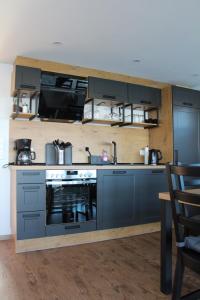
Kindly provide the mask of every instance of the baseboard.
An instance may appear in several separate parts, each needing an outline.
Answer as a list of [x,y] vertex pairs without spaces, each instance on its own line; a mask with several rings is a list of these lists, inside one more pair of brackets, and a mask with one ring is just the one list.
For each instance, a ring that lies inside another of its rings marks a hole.
[[9,235],[0,235],[0,240],[7,240],[12,239],[12,235],[11,234]]

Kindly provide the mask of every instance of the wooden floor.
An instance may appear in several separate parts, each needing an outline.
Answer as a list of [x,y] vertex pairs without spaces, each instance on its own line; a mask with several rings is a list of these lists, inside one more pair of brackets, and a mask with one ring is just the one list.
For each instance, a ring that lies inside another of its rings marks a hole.
[[[140,236],[90,244],[57,249],[32,252],[21,254],[14,254],[13,241],[0,241],[0,300],[40,300],[89,300],[104,299],[109,300],[116,299],[150,300],[169,299],[171,298],[160,293],[159,288],[159,233],[153,233]],[[200,286],[200,281],[198,277],[191,273],[187,272],[185,279],[186,290]]]

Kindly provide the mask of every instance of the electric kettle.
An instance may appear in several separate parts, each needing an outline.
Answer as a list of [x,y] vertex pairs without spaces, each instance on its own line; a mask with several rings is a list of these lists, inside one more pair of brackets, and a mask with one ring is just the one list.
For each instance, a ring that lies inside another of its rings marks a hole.
[[157,165],[162,158],[162,154],[160,150],[154,149],[150,149],[149,152],[149,164],[152,165]]

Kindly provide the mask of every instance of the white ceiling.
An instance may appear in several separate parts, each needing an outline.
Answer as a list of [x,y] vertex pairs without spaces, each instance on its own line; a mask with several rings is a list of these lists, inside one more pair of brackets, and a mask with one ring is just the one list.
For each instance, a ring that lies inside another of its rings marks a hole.
[[[0,62],[12,63],[17,55],[27,56],[35,58],[52,60],[66,63],[122,73],[182,85],[186,85],[196,88],[200,87],[200,0],[194,0],[5,0],[0,0]],[[64,44],[60,47],[51,44],[56,41],[60,41]],[[140,63],[134,63],[133,59],[141,59]]]

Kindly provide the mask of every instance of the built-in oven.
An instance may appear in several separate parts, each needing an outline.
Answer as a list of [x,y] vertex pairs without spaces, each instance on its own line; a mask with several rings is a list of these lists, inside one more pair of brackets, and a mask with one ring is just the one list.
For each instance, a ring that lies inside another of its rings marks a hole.
[[47,170],[46,173],[46,235],[55,235],[88,231],[96,230],[96,217],[97,213],[96,208],[97,191],[96,170]]

